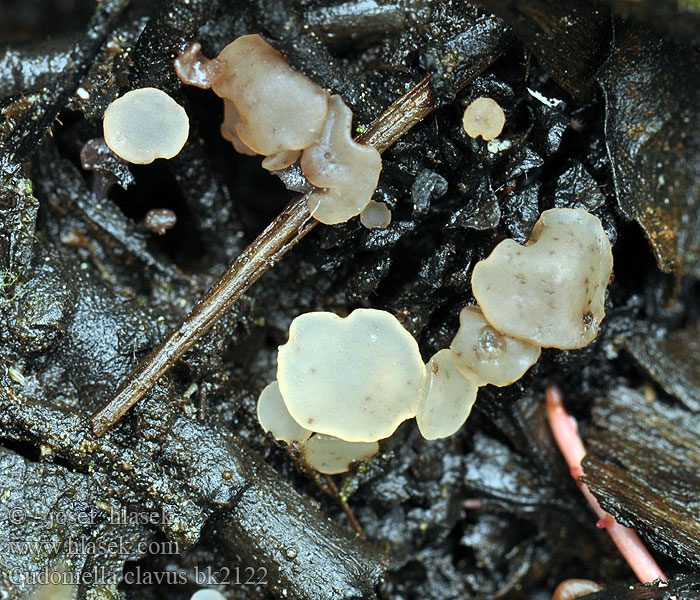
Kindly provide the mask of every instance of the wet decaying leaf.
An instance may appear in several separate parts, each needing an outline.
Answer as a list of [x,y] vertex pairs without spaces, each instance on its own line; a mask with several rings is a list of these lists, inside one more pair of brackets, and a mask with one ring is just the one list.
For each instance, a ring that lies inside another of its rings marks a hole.
[[660,401],[649,403],[642,394],[622,387],[596,402],[593,411],[593,425],[588,434],[588,453],[584,459],[585,481],[604,507],[621,522],[645,532],[654,531],[648,540],[652,546],[684,563],[697,568],[700,564],[700,506],[697,501],[700,488],[700,424],[697,419]]
[[700,140],[690,125],[699,118],[700,92],[695,84],[700,74],[700,57],[694,49],[660,38],[646,30],[629,26],[618,31],[618,46],[603,69],[602,84],[606,100],[606,140],[613,170],[618,201],[624,214],[640,224],[653,248],[659,267],[665,271],[675,270],[700,277],[700,231],[697,226],[700,210]]
[[[697,277],[697,105],[696,51],[673,23],[664,38],[620,21],[603,3],[567,0],[411,2],[127,0],[11,2],[0,25],[0,515],[0,597],[22,600],[35,585],[10,580],[10,573],[46,570],[76,576],[101,569],[113,578],[101,585],[85,581],[68,591],[72,600],[188,600],[197,589],[215,586],[229,599],[548,600],[561,580],[580,576],[606,584],[597,600],[697,598],[700,566],[697,524],[699,397],[696,361],[700,299],[695,279],[670,277],[655,265]],[[470,419],[455,437],[427,442],[409,421],[370,460],[334,481],[367,538],[357,536],[332,487],[264,433],[254,416],[257,394],[276,377],[276,354],[294,317],[313,309],[345,314],[358,306],[390,310],[417,339],[424,359],[451,344],[463,305],[472,303],[471,269],[507,236],[524,244],[541,211],[554,207],[581,208],[597,214],[614,246],[615,272],[599,337],[578,351],[544,350],[539,362],[513,386],[482,388]],[[375,199],[389,206],[393,220],[386,230],[367,230],[356,220],[335,227],[317,226],[251,287],[225,316],[103,438],[94,437],[87,419],[192,307],[223,270],[295,197],[290,189],[301,184],[297,167],[272,178],[255,157],[238,156],[220,134],[221,102],[212,92],[183,86],[172,70],[172,59],[194,39],[211,58],[237,36],[260,32],[299,71],[343,98],[355,113],[354,130],[363,131],[392,103],[429,75],[430,109],[382,155],[383,168]],[[188,111],[191,137],[178,157],[139,167],[103,153],[101,116],[111,100],[140,85],[163,88]],[[541,398],[549,382],[559,384],[591,450],[586,467],[587,483],[611,512],[640,531],[672,580],[667,588],[632,586],[635,578],[581,497],[549,432]],[[490,143],[468,137],[460,122],[466,105],[482,95],[495,99],[507,115],[503,133]],[[249,570],[262,582],[246,586],[201,579],[202,570]],[[125,543],[122,552],[71,554],[70,539]],[[143,221],[151,209],[169,209],[178,222],[162,236],[150,232]],[[108,520],[110,509],[164,514],[164,521],[115,524]],[[649,377],[660,386],[658,399],[647,405],[639,390],[650,391]],[[19,505],[33,517],[15,524],[10,511]],[[136,574],[170,578],[134,582]],[[74,522],[83,513],[96,515],[89,523]],[[651,247],[631,219],[642,223]]]
[[668,393],[674,396],[690,410],[700,413],[700,321],[687,328],[675,331],[660,339],[655,336],[642,335],[632,336],[626,340],[625,345],[632,355],[659,385]]

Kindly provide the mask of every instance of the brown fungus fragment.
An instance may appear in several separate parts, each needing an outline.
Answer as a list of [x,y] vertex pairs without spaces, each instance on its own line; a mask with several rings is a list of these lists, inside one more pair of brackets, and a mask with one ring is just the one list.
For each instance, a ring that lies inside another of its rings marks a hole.
[[174,211],[166,208],[156,208],[148,211],[144,219],[144,227],[149,230],[159,235],[165,234],[167,230],[171,229],[177,224],[177,216]]
[[174,60],[174,64],[176,73],[182,82],[188,85],[195,86],[204,89],[209,89],[223,76],[226,71],[226,64],[218,58],[210,59],[201,54],[201,44],[198,42],[193,42]]

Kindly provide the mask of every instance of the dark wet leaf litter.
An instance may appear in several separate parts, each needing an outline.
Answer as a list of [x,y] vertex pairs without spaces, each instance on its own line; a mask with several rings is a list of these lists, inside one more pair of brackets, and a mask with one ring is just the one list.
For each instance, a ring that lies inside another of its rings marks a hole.
[[[670,0],[597,4],[576,1],[442,2],[157,2],[101,1],[92,17],[93,2],[12,2],[7,3],[0,55],[0,440],[1,519],[0,589],[11,598],[24,598],[32,586],[8,580],[8,573],[55,568],[78,574],[102,567],[111,573],[166,572],[184,577],[179,585],[130,585],[78,586],[75,598],[190,598],[196,566],[266,568],[268,585],[227,587],[228,598],[549,598],[555,585],[567,577],[588,577],[609,586],[590,599],[699,598],[700,400],[698,369],[700,165],[698,19],[695,3]],[[537,366],[513,387],[482,389],[473,415],[458,436],[426,443],[410,423],[403,425],[372,462],[336,481],[367,535],[366,543],[353,535],[334,497],[256,426],[256,394],[274,377],[276,350],[294,316],[311,309],[345,313],[360,305],[391,310],[417,338],[426,359],[455,335],[460,307],[471,301],[470,269],[506,236],[525,241],[540,211],[555,206],[584,208],[599,216],[614,243],[615,269],[599,337],[580,351],[545,351]],[[212,93],[182,87],[173,74],[171,58],[195,38],[211,57],[236,36],[261,31],[297,69],[345,98],[362,126],[428,73],[438,108],[384,154],[384,168],[376,198],[391,206],[394,221],[386,231],[366,231],[357,223],[317,228],[264,277],[110,434],[98,441],[89,431],[87,419],[137,363],[186,312],[225,266],[290,201],[291,193],[249,158],[238,156],[218,135],[221,106]],[[189,142],[177,159],[132,168],[96,152],[83,170],[80,150],[101,135],[101,114],[112,98],[145,84],[165,89],[187,108],[193,126]],[[639,585],[583,502],[549,435],[541,401],[547,382],[559,383],[589,445],[585,480],[606,509],[639,532],[674,580],[663,589]],[[464,104],[485,94],[499,101],[509,118],[499,146],[468,139],[459,125]],[[104,511],[109,507],[167,514],[162,525],[109,524]],[[124,540],[130,552],[71,555],[68,539]],[[161,237],[143,226],[149,209],[174,210],[178,224]],[[178,542],[179,554],[138,554],[141,542]],[[60,550],[24,552],[8,543],[19,541],[56,541]],[[87,526],[70,518],[93,510],[100,516]],[[9,518],[15,507],[26,509],[26,519]]]

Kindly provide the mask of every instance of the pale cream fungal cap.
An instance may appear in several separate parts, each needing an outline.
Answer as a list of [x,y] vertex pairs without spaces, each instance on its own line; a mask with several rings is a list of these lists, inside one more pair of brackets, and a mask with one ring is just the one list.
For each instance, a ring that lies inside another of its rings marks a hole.
[[200,589],[192,594],[190,600],[226,600],[226,597],[222,593],[217,590],[213,589]]
[[226,63],[226,73],[213,84],[212,88],[217,95],[234,103],[241,119],[235,126],[235,131],[245,145],[259,154],[270,155],[285,150],[300,150],[308,147],[319,138],[328,110],[328,93],[302,74],[294,71],[280,53],[258,35],[241,36],[223,49],[218,58]]
[[460,373],[453,361],[449,349],[442,349],[432,356],[427,365],[427,375],[424,393],[416,417],[417,425],[422,436],[429,440],[447,437],[457,432],[462,426],[468,417],[476,399],[478,388],[475,384]]
[[377,150],[369,146],[356,143],[351,136],[352,113],[340,96],[335,95],[330,98],[328,116],[318,143],[304,150],[301,160],[301,168],[310,183],[317,187],[325,189],[312,192],[308,200],[308,207],[313,217],[325,224],[335,224],[344,222],[361,213],[369,203],[376,188],[382,166],[381,156]]
[[377,453],[379,446],[377,442],[350,442],[331,436],[316,434],[307,441],[300,444],[301,455],[308,465],[321,473],[328,474],[336,474],[348,471],[355,462],[368,459]]
[[467,134],[473,138],[480,136],[487,141],[494,139],[502,132],[505,122],[505,114],[502,108],[495,100],[485,97],[481,97],[469,104],[464,113],[463,118],[463,126]]
[[220,127],[220,130],[223,138],[231,142],[234,148],[238,153],[252,156],[258,154],[246,145],[237,134],[236,127],[240,121],[240,116],[234,104],[227,99],[223,99],[224,107],[224,119]]
[[105,111],[103,121],[104,138],[110,149],[118,156],[126,161],[137,164],[148,164],[159,158],[169,159],[178,154],[186,143],[189,132],[189,120],[185,110],[166,93],[156,88],[147,87],[130,91],[111,103]]
[[523,375],[539,358],[541,351],[540,347],[504,334],[494,329],[486,320],[481,310],[474,306],[466,306],[460,313],[460,327],[450,346],[450,350],[455,364],[462,374],[479,386],[490,384],[502,387],[509,385],[520,379]]
[[584,210],[558,208],[543,212],[533,229],[530,240],[523,247],[512,240],[505,240],[496,246],[490,256],[475,266],[472,278],[472,290],[487,320],[496,330],[543,347],[570,349],[583,347],[594,339],[604,315],[605,292],[612,272],[613,260],[611,246],[598,218]]
[[266,432],[270,432],[276,440],[285,442],[289,444],[293,442],[306,441],[313,432],[302,427],[292,418],[287,409],[280,393],[278,383],[275,381],[266,386],[260,394],[257,405],[257,416],[261,426]]
[[289,412],[295,420],[305,428],[352,442],[370,442],[389,437],[403,420],[415,416],[421,396],[426,371],[416,341],[389,312],[371,309],[356,309],[346,319],[325,311],[302,314],[291,323],[288,342],[278,349],[278,376],[279,388]]
[[360,215],[360,220],[363,226],[369,229],[385,229],[390,225],[392,216],[391,210],[389,209],[385,203],[371,200],[363,210]]

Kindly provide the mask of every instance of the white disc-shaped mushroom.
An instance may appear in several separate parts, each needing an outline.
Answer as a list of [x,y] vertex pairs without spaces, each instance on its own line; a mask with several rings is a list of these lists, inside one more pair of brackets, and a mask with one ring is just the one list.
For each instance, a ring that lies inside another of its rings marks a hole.
[[351,442],[371,442],[390,436],[402,421],[415,416],[422,392],[425,370],[416,341],[389,312],[371,309],[357,309],[345,318],[326,312],[307,313],[295,318],[290,327],[289,341],[278,349],[278,379],[280,391],[290,414],[303,427]]
[[169,159],[178,154],[186,143],[189,132],[189,120],[184,109],[167,94],[157,88],[147,87],[130,91],[110,104],[104,114],[103,125],[104,137],[107,144],[114,153],[126,161],[137,164],[148,164],[159,158]]
[[222,593],[217,590],[213,589],[200,589],[191,596],[190,600],[226,600],[226,597]]
[[498,332],[486,320],[481,310],[474,306],[466,306],[460,313],[460,327],[450,347],[454,363],[463,375],[479,386],[490,384],[500,387],[510,385],[519,379],[539,358],[541,351],[540,347]]
[[477,386],[463,375],[457,368],[448,349],[444,349],[437,352],[430,360],[427,366],[427,378],[423,397],[419,406],[416,419],[419,430],[424,438],[431,440],[447,437],[458,431],[467,419],[475,402],[478,390]]
[[378,442],[350,442],[331,436],[316,434],[307,441],[300,444],[301,455],[308,465],[318,471],[325,474],[336,474],[348,471],[354,462],[370,458],[376,454],[379,448]]
[[583,347],[595,338],[599,326],[605,315],[604,308],[605,294],[612,270],[613,260],[610,243],[597,217],[583,210],[558,208],[543,212],[534,227],[529,241],[523,247],[509,239],[498,244],[489,257],[476,264],[472,278],[472,290],[487,320],[496,330],[543,347],[570,349]]
[[505,124],[505,114],[502,108],[495,100],[485,97],[481,97],[472,102],[465,110],[463,117],[463,126],[467,134],[473,138],[480,136],[487,141],[495,139],[502,131]]
[[287,409],[280,393],[278,383],[274,381],[264,388],[259,397],[257,405],[257,416],[261,426],[266,432],[270,432],[276,440],[285,442],[289,444],[296,441],[306,441],[313,432],[302,427],[292,418]]

